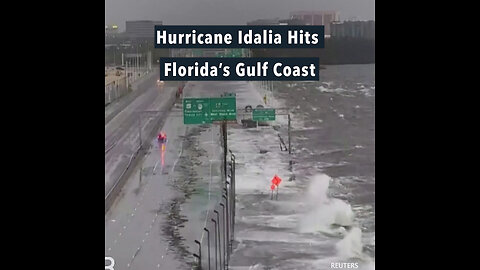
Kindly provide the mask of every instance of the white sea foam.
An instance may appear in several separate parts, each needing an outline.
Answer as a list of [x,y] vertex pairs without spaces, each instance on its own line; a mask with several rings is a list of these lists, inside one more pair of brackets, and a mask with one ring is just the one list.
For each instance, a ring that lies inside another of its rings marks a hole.
[[343,201],[338,199],[328,197],[328,189],[331,179],[327,174],[318,174],[313,177],[309,186],[306,199],[309,210],[304,216],[300,218],[298,228],[301,233],[309,233],[322,232],[330,234],[343,234],[343,229],[339,229],[339,226],[351,226],[353,223],[354,215],[350,205]]

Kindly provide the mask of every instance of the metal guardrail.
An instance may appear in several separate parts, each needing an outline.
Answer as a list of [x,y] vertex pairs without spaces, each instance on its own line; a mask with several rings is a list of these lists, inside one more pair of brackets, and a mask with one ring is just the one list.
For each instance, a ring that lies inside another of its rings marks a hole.
[[131,156],[128,163],[124,169],[121,174],[117,179],[114,184],[105,197],[105,200],[107,200],[115,189],[120,181],[120,180],[124,175],[128,169],[129,169],[133,159],[139,152],[141,148],[140,149],[140,145]]
[[128,87],[126,84],[126,78],[119,78],[105,85],[105,106],[106,106],[117,100],[122,97],[128,93]]
[[[198,252],[193,254],[196,269],[207,269],[209,270],[228,269],[231,255],[233,250],[235,235],[236,195],[236,161],[235,154],[227,147],[228,139],[227,126],[225,121],[222,122],[222,137],[221,144],[223,147],[222,172],[222,178],[225,184],[222,194],[222,198],[216,205],[210,215],[207,214],[205,225],[202,231],[207,232],[206,237],[204,232],[201,236],[199,240],[193,240],[198,246]],[[288,147],[289,153],[291,153],[290,130],[290,116],[288,108],[276,108],[283,111],[277,114],[288,116]],[[286,144],[280,136],[281,142],[281,147],[285,152]],[[213,242],[213,251],[215,255],[212,256],[212,251],[211,242]],[[244,116],[250,113],[239,113]],[[207,253],[202,251],[207,247]]]
[[[198,253],[193,254],[196,269],[205,269],[212,270],[214,264],[215,270],[222,269],[228,269],[231,254],[233,253],[233,248],[235,236],[236,197],[235,182],[236,174],[235,170],[236,166],[236,161],[235,156],[231,150],[229,150],[227,145],[228,141],[227,125],[224,120],[222,123],[222,136],[221,145],[223,146],[222,175],[225,185],[223,189],[221,201],[217,203],[212,213],[216,214],[215,216],[207,214],[205,226],[202,231],[207,232],[205,241],[205,233],[202,233],[200,240],[193,240],[198,246]],[[275,113],[278,115],[286,115],[288,118],[288,147],[289,153],[291,153],[290,130],[290,116],[288,108],[275,108],[281,112]],[[245,116],[251,116],[251,112],[239,112],[237,107],[237,114],[245,118]],[[214,256],[211,256],[211,238],[212,234],[215,236],[213,240],[214,244]],[[280,135],[281,143],[281,148],[284,149],[287,147]],[[202,249],[207,248],[207,256],[203,255]],[[227,159],[230,153],[230,160]]]
[[[235,155],[227,148],[227,139],[226,124],[222,124],[222,142],[224,159],[222,159],[222,179],[224,183],[222,194],[222,198],[215,206],[213,210],[208,212],[200,239],[193,240],[198,246],[198,252],[193,254],[195,264],[193,269],[227,269],[230,261],[230,256],[233,251],[235,220],[236,197],[235,192]],[[207,252],[203,251],[206,247]]]

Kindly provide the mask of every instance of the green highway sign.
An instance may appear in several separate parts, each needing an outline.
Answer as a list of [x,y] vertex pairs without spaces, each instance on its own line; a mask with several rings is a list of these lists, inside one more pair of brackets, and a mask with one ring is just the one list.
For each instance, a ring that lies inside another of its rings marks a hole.
[[227,96],[229,97],[211,98],[183,98],[183,112],[184,124],[201,124],[212,123],[212,121],[236,120],[236,96]]
[[264,109],[255,108],[257,109],[253,109],[252,115],[253,121],[274,121],[275,119],[275,109],[263,108]]
[[183,106],[184,124],[199,124],[212,123],[210,115],[210,98],[183,98]]
[[227,96],[229,97],[214,98],[210,98],[210,114],[212,121],[231,120],[236,120],[236,97],[234,96]]

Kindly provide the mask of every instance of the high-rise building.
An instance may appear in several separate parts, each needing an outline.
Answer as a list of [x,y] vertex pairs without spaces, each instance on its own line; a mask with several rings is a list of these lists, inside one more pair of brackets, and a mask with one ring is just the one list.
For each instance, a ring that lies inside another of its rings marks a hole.
[[155,33],[154,26],[157,25],[161,25],[164,23],[161,21],[142,20],[139,20],[135,21],[126,21],[126,34],[130,39],[137,40],[151,40],[153,43],[154,37],[154,31]]
[[290,13],[290,18],[303,21],[307,25],[321,25],[325,26],[325,35],[328,36],[330,35],[330,26],[331,22],[338,20],[338,12],[334,11],[295,11]]

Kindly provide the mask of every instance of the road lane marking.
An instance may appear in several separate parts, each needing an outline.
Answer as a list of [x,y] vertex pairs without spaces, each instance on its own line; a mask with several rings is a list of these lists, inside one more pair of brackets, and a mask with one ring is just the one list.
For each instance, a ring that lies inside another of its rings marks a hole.
[[182,139],[181,146],[181,150],[177,158],[174,163],[172,168],[171,173],[173,173],[177,163],[182,155],[183,153],[183,143],[184,143]]
[[[207,224],[207,220],[209,215],[209,210],[208,203],[210,203],[211,189],[212,177],[213,179],[212,172],[212,160],[209,160],[210,164],[210,174],[209,187],[209,191],[208,196],[209,194],[209,200],[207,204],[207,211],[205,219],[204,227],[206,228]],[[210,127],[211,131],[212,137],[211,135],[212,141],[212,147],[213,145],[214,140],[213,131],[213,127]],[[203,230],[202,233],[200,242],[202,242],[205,234],[205,230]],[[214,150],[213,148],[212,150]]]
[[157,165],[158,165],[158,159],[157,162],[155,164],[153,171],[153,173],[155,173]]
[[[143,187],[143,190],[140,199],[137,203],[137,207],[136,206],[132,212],[131,211],[130,217],[132,217],[136,216],[134,213],[141,204],[142,206],[147,189],[152,185],[149,180]],[[175,170],[177,163],[178,165],[179,160],[183,154],[184,143],[182,140],[181,145],[181,149],[179,152],[178,156],[175,161],[171,170],[172,172]],[[152,221],[152,222],[150,226],[150,230],[145,233],[147,237],[152,229],[156,221],[159,214],[160,213],[156,212],[155,217]],[[132,258],[132,261],[128,264],[128,268],[132,267],[133,258],[135,258],[136,254],[135,254]],[[156,169],[158,165],[159,161],[156,161],[154,168],[154,172],[156,172]],[[139,248],[138,248],[136,253],[141,249],[142,245],[141,244]],[[145,243],[147,239],[142,239],[142,243]],[[131,218],[130,218],[126,221],[129,223],[131,222]],[[118,242],[116,238],[114,242],[115,244]],[[125,230],[127,226],[123,226],[124,230]],[[112,220],[112,222],[116,222],[116,220]],[[168,247],[166,247],[167,253],[168,251]],[[121,236],[122,234],[123,233],[118,234]],[[162,259],[164,258],[162,255]]]

